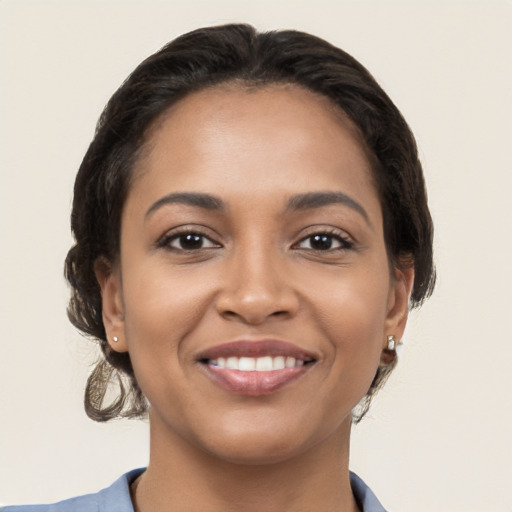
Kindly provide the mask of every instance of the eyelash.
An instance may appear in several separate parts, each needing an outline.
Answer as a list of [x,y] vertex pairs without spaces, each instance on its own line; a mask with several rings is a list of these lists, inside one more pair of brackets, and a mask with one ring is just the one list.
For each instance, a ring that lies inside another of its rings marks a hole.
[[[292,247],[299,249],[304,249],[320,253],[339,251],[349,250],[354,248],[354,244],[348,237],[343,235],[337,230],[331,229],[333,230],[324,230],[316,231],[304,237]],[[314,237],[322,237],[325,239],[329,239],[330,244],[337,241],[339,245],[338,247],[328,247],[325,249],[316,249],[311,246],[311,242]],[[310,248],[302,248],[298,246],[309,239],[310,241]]]
[[[165,248],[169,250],[178,252],[191,253],[207,249],[220,248],[223,246],[216,242],[199,230],[185,228],[179,231],[164,235],[156,244],[158,248]],[[349,250],[354,248],[354,243],[347,237],[342,235],[336,230],[319,230],[307,235],[292,246],[292,249],[305,250],[320,253]],[[200,246],[193,248],[174,247],[172,244],[177,241],[184,241],[185,237],[196,237]],[[321,237],[330,245],[324,249],[315,248],[311,246],[311,242],[314,237]],[[310,247],[307,248],[299,246],[309,240],[310,242]],[[330,247],[334,243],[338,243],[338,247]],[[205,248],[204,243],[210,244]]]
[[[192,253],[202,249],[202,250],[222,247],[222,246],[200,231],[193,229],[182,229],[182,230],[164,235],[157,243],[157,248],[165,248],[172,251],[181,252]],[[196,248],[173,247],[172,243],[181,239],[183,240],[187,237],[196,237],[200,239],[201,246]],[[207,247],[203,246],[206,240],[210,245]]]

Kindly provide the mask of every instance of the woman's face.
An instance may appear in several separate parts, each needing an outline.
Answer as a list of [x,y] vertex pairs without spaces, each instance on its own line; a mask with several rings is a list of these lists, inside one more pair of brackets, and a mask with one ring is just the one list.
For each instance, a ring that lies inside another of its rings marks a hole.
[[122,215],[120,263],[110,275],[100,276],[107,333],[120,339],[113,350],[129,351],[139,385],[151,403],[151,426],[165,436],[226,460],[249,463],[282,460],[347,435],[353,408],[368,390],[377,368],[387,335],[402,337],[412,274],[390,271],[383,234],[382,214],[369,163],[353,129],[327,99],[293,86],[274,86],[251,90],[232,87],[214,88],[190,95],[172,108],[152,130],[144,157],[139,161]]

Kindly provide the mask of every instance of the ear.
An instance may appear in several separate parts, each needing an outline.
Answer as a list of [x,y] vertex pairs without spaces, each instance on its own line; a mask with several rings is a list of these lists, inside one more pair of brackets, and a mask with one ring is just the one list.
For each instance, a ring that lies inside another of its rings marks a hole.
[[394,269],[394,276],[392,276],[390,290],[388,298],[387,313],[385,322],[384,343],[388,336],[393,335],[398,342],[402,339],[405,329],[407,321],[409,309],[409,301],[414,281],[414,269],[412,266],[404,269]]
[[104,258],[99,258],[95,263],[94,267],[96,278],[100,286],[102,302],[102,316],[108,343],[111,349],[117,352],[128,352],[125,333],[124,310],[122,294],[122,287],[120,271],[118,266],[113,266],[109,261]]

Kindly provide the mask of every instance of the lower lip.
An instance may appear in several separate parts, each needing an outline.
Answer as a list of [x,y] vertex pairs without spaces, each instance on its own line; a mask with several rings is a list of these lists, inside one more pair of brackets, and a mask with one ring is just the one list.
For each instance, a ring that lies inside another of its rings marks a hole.
[[309,364],[280,370],[266,371],[243,371],[217,367],[205,364],[207,372],[221,387],[233,393],[251,396],[257,396],[266,395],[277,391],[292,383],[309,371],[313,364]]

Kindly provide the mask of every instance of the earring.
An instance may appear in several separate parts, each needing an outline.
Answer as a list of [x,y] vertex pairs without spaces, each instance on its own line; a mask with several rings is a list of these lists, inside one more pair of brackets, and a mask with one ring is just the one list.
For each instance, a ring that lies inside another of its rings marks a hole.
[[119,341],[119,338],[116,336],[113,336],[112,340],[115,344],[116,343]]
[[402,342],[395,339],[394,335],[391,335],[387,337],[387,350],[391,351],[395,351],[397,346],[402,344]]

